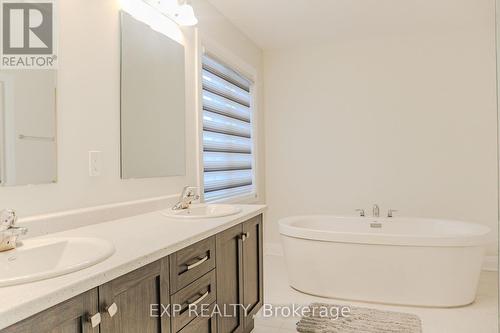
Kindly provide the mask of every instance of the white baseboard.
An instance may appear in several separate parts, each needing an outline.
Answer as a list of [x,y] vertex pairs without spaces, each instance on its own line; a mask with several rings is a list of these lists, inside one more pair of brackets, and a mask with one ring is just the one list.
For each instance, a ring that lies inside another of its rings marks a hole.
[[498,271],[498,256],[486,256],[484,259],[483,264],[483,268],[482,266],[483,271],[490,271],[494,272]]
[[[284,256],[283,249],[280,243],[265,243],[264,246],[264,253],[265,255],[276,256]],[[494,272],[498,271],[498,256],[486,256],[483,263],[482,268],[483,271],[489,271]]]

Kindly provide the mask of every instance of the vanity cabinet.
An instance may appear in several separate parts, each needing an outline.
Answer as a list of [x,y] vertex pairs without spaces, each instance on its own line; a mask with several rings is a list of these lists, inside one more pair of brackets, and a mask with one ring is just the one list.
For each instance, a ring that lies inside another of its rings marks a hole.
[[64,302],[54,306],[46,310],[20,322],[1,331],[3,333],[31,333],[35,332],[44,333],[99,333],[99,327],[92,328],[90,321],[90,317],[98,313],[98,292],[96,288]]
[[245,239],[242,243],[243,261],[242,259],[243,269],[243,276],[242,280],[243,294],[243,303],[247,309],[248,313],[244,318],[245,327],[245,331],[248,331],[250,327],[253,328],[253,318],[263,306],[263,229],[262,216],[258,216],[242,224]]
[[247,310],[246,316],[243,307],[236,308],[235,315],[230,317],[222,315],[218,320],[218,333],[231,333],[248,332],[253,329],[253,316],[261,309],[263,302],[263,243],[262,216],[258,216],[248,221],[234,227],[217,235],[216,242],[217,282],[220,286],[217,291],[217,302],[220,309],[231,310],[235,304],[243,304]]
[[[243,290],[242,286],[243,270],[243,259],[242,236],[243,230],[241,225],[236,226],[217,235],[216,242],[217,282],[219,286],[224,286],[218,288],[217,299],[217,304],[221,310],[229,309],[235,304],[243,304]],[[242,332],[244,326],[243,309],[239,306],[231,317],[222,315],[218,319],[218,333]]]
[[[118,278],[107,283],[99,287],[99,307],[101,315],[100,333],[156,333],[160,332],[165,333],[170,333],[170,320],[169,316],[151,316],[151,304],[169,304],[169,282],[168,275],[169,269],[168,262],[168,258],[164,258]],[[161,305],[159,310],[161,314]]]
[[[262,216],[258,216],[206,239],[115,279],[0,331],[0,333],[192,333],[245,333],[253,330],[253,317],[262,306],[263,294],[263,271]],[[235,304],[244,304],[248,311],[246,316],[242,306],[236,307],[236,315],[229,316]],[[191,304],[198,312],[192,313],[186,310]],[[160,316],[165,306],[169,314]],[[175,314],[173,304],[179,306]],[[158,305],[153,312],[151,305]],[[199,315],[200,310],[204,309],[203,315]],[[222,316],[216,315],[226,311]]]

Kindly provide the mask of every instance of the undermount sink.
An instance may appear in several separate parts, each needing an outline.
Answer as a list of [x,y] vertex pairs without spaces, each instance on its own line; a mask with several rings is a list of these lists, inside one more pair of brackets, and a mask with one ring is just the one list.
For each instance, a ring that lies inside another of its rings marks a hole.
[[217,204],[194,204],[190,208],[182,210],[174,210],[170,209],[166,211],[162,212],[162,214],[168,217],[174,218],[185,219],[194,219],[213,218],[229,216],[237,214],[241,212],[241,208],[236,207],[231,205]]
[[49,238],[45,239],[32,239],[24,240],[22,245],[16,249],[0,253],[0,287],[21,284],[51,278],[80,270],[96,264],[110,257],[115,251],[113,244],[105,240],[94,238]]

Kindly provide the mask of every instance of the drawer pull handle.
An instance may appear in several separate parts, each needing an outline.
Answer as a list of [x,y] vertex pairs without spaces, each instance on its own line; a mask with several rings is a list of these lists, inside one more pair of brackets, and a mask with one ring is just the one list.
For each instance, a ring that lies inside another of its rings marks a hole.
[[187,269],[188,271],[195,268],[196,267],[202,264],[208,260],[209,258],[208,254],[207,256],[203,257],[205,258],[200,259],[196,262],[192,264],[188,265],[187,264]]
[[90,323],[92,327],[93,328],[97,327],[101,322],[101,315],[99,312],[93,315],[88,315],[87,321],[90,322]]
[[117,307],[116,303],[111,304],[110,306],[106,308],[106,310],[108,313],[110,317],[111,317],[115,316],[118,311],[118,307]]
[[200,297],[195,301],[189,304],[190,308],[192,306],[196,306],[206,298],[209,296],[210,292],[211,291],[208,291]]

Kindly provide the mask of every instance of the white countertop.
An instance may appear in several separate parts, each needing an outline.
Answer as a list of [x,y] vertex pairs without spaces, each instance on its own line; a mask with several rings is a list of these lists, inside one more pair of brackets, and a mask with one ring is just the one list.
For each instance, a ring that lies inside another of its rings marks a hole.
[[0,330],[48,308],[96,287],[143,266],[160,259],[179,250],[245,221],[264,212],[266,205],[236,205],[243,210],[238,214],[222,218],[185,220],[169,218],[163,215],[159,211],[79,228],[51,234],[43,237],[94,237],[108,240],[114,244],[116,250],[114,254],[103,262],[80,271],[50,279],[9,287],[0,287]]

